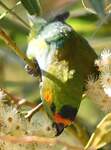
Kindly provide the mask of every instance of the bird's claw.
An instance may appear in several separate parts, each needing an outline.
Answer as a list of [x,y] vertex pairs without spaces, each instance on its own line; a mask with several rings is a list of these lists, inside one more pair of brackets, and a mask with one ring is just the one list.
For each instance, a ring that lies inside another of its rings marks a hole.
[[35,69],[31,67],[27,64],[26,63],[25,68],[26,72],[29,72],[27,73],[33,76],[36,77],[38,76],[41,77],[41,70],[38,63],[34,58],[33,61],[34,65],[35,63]]
[[25,118],[30,118],[34,112],[35,113],[39,108],[41,108],[43,105],[42,101],[41,103],[37,105],[37,106],[30,110],[29,110],[25,116]]

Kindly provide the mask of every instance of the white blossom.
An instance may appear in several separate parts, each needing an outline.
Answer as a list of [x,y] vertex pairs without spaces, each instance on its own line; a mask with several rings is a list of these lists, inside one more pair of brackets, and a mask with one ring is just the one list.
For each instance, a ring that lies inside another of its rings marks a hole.
[[104,49],[101,54],[99,58],[96,60],[95,61],[95,65],[98,66],[98,70],[102,72],[104,72],[109,71],[107,72],[111,71],[111,50],[109,49]]
[[108,96],[105,92],[103,87],[102,87],[100,79],[96,80],[92,77],[91,79],[91,76],[87,82],[87,84],[86,88],[87,88],[86,92],[86,96],[90,99],[96,104],[100,107],[100,109],[106,112],[107,112],[111,111],[111,97]]
[[111,65],[111,50],[108,49],[104,49],[102,53],[101,54],[100,58],[102,63],[103,63],[104,67],[106,65]]

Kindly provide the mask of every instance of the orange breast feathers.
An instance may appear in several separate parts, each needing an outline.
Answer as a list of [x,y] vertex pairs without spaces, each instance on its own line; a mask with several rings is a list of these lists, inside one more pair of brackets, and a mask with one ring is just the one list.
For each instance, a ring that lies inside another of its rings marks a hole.
[[70,125],[72,122],[72,121],[63,117],[58,113],[57,112],[54,116],[54,121],[59,124],[60,123],[64,124],[65,127]]
[[45,88],[43,89],[42,90],[42,96],[45,101],[49,104],[51,104],[53,100],[53,93],[51,88]]

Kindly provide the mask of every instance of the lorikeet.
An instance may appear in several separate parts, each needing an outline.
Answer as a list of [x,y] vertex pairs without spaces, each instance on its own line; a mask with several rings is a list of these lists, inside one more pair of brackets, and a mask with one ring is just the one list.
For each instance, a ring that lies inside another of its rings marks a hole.
[[63,14],[59,15],[53,19],[47,21],[41,17],[37,17],[36,21],[34,21],[30,35],[30,40],[28,45],[27,54],[28,58],[36,60],[37,64],[37,71],[41,79],[40,88],[40,95],[43,102],[44,107],[48,115],[53,121],[53,126],[56,128],[58,136],[62,132],[64,128],[72,124],[78,111],[84,91],[86,81],[88,76],[92,73],[96,72],[96,68],[94,66],[94,61],[97,57],[97,56],[93,49],[89,45],[87,41],[80,35],[76,32],[74,30],[71,26],[65,23],[65,19],[68,17],[68,13]]

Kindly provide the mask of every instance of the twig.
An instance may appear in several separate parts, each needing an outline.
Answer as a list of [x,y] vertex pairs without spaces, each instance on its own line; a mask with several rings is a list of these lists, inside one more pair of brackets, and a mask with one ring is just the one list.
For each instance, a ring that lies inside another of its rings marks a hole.
[[16,136],[0,136],[0,140],[13,143],[16,144],[14,143],[19,144],[31,144],[35,143],[42,144],[46,144],[50,145],[61,144],[73,150],[83,150],[83,147],[79,147],[67,144],[67,143],[60,140],[56,138],[48,138],[44,137],[32,136],[24,136],[20,137]]
[[18,107],[23,104],[24,104],[33,108],[37,105],[35,104],[34,104],[30,102],[29,102],[25,99],[15,96],[5,90],[6,89],[0,88],[0,92],[2,92],[7,95],[5,96],[8,96],[8,100],[12,102],[11,103],[19,105],[18,106]]
[[[0,20],[4,18],[9,12],[7,9],[5,12],[0,15]],[[11,8],[12,13],[13,12],[17,6],[21,4],[20,0],[19,2],[18,2],[14,5],[15,6]],[[5,5],[7,7],[4,3],[3,5]],[[0,5],[1,5],[1,4],[0,3]],[[2,7],[3,7],[3,6],[2,5]],[[5,8],[4,7],[4,9],[5,9]]]
[[43,102],[42,102],[37,105],[32,109],[27,112],[27,115],[25,115],[25,118],[28,118],[32,116],[34,112],[35,112],[40,109],[43,105]]
[[33,64],[31,60],[27,58],[25,54],[19,49],[9,36],[0,28],[0,36],[4,41],[16,54],[18,56],[22,59],[23,59],[26,64],[27,64],[35,70],[35,66],[34,62]]
[[29,29],[30,29],[30,26],[20,17],[14,12],[13,11],[13,10],[9,8],[1,1],[0,0],[0,5],[11,14],[13,15],[20,21]]

